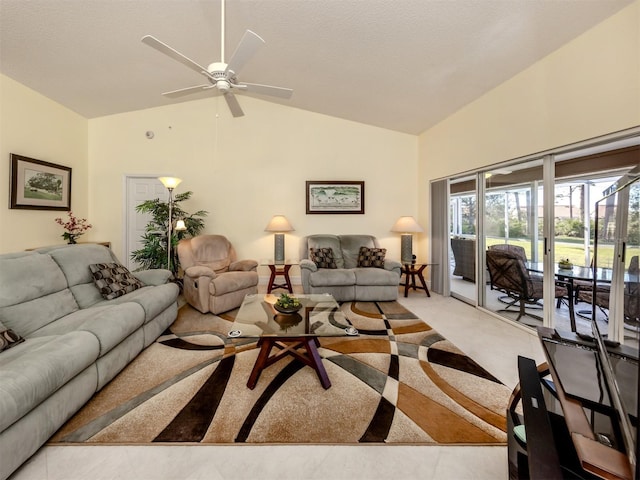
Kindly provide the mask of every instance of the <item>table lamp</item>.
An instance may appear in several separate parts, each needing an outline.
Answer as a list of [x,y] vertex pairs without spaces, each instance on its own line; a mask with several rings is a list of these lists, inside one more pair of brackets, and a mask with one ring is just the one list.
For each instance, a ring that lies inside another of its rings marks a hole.
[[275,262],[284,262],[285,258],[284,237],[284,232],[293,231],[293,228],[284,215],[274,215],[264,231],[275,232],[274,237],[275,246],[274,253],[274,258]]
[[172,211],[173,197],[172,193],[175,188],[180,184],[182,180],[178,178],[172,177],[158,177],[158,180],[168,189],[169,193],[169,197],[168,206],[169,210],[168,217],[167,249],[167,269],[171,271],[171,244],[172,222]]
[[393,232],[397,232],[402,233],[401,238],[401,261],[404,263],[412,263],[412,241],[413,233],[423,232],[422,228],[412,216],[402,216],[396,221],[391,230]]

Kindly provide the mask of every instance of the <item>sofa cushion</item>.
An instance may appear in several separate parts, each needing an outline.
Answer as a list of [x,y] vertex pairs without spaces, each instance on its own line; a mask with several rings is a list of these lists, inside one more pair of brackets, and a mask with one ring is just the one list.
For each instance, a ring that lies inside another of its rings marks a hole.
[[64,317],[52,323],[33,333],[30,338],[36,338],[45,336],[60,335],[76,331],[87,331],[95,335],[99,342],[100,348],[99,356],[103,356],[144,324],[145,312],[139,304],[132,302],[128,302],[117,305],[105,301],[105,305],[95,306],[89,309],[80,310]]
[[93,279],[90,270],[86,267],[91,264],[104,263],[110,263],[118,261],[112,253],[110,249],[104,246],[96,244],[76,244],[50,249],[44,249],[38,251],[46,251],[57,264],[64,273],[69,287],[81,284],[93,283]]
[[130,302],[139,304],[144,309],[144,324],[153,319],[176,301],[179,293],[179,287],[174,283],[169,283],[152,287],[146,286],[114,300],[102,300],[94,306],[98,306],[120,304]]
[[310,259],[315,263],[318,268],[338,269],[333,255],[333,248],[310,248],[309,253]]
[[78,309],[78,305],[68,289],[65,276],[54,260],[50,256],[32,252],[26,252],[21,255],[0,255],[0,319],[6,327],[24,337],[28,336],[31,332],[61,317]]
[[398,286],[400,278],[395,272],[383,269],[375,268],[357,268],[353,270],[355,277],[355,284],[361,286]]
[[77,375],[95,362],[98,357],[99,346],[97,338],[89,332],[77,332],[64,335],[29,339],[0,355],[0,413],[0,431],[2,431],[29,412]]
[[0,320],[7,327],[13,330],[21,336],[28,337],[31,333],[65,316],[78,310],[79,308],[74,298],[69,289],[65,289],[59,292],[47,295],[22,303],[14,305],[8,307],[0,308]]
[[332,249],[335,262],[338,269],[345,268],[345,264],[339,237],[335,235],[325,234],[318,234],[307,237],[307,244],[309,249],[330,248]]
[[0,322],[0,352],[7,350],[12,347],[24,341],[24,338],[19,335],[12,330],[6,327]]
[[363,268],[384,268],[386,249],[384,248],[371,248],[363,246],[360,249],[357,266]]
[[320,269],[311,275],[309,281],[312,287],[343,286],[353,286],[356,282],[356,277],[353,269]]
[[134,291],[144,286],[141,281],[131,274],[127,268],[116,263],[99,263],[88,265],[94,281],[101,294],[105,299],[110,300]]
[[339,237],[342,251],[342,255],[344,259],[344,268],[356,268],[361,246],[372,248],[380,247],[379,246],[375,237],[371,235],[359,234],[350,234],[348,235],[340,235]]

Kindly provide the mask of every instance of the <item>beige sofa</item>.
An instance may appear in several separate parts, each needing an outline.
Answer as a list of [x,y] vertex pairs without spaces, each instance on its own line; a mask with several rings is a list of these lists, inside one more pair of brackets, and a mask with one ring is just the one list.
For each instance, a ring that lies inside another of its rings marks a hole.
[[92,244],[83,244],[48,248],[34,251],[0,255],[0,331],[10,329],[25,340],[0,351],[0,479],[5,479],[54,434],[57,429],[173,323],[177,315],[178,286],[168,282],[171,272],[164,270],[152,270],[133,273],[145,285],[113,300],[105,300],[94,283],[89,264],[120,263],[108,247]]

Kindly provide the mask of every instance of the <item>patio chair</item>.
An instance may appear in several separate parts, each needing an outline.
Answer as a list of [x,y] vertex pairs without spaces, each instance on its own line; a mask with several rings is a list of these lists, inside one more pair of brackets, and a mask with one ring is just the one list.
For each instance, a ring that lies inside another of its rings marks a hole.
[[[540,307],[539,302],[543,297],[543,278],[539,275],[531,275],[526,267],[525,262],[519,254],[515,254],[507,250],[494,248],[486,250],[486,262],[490,277],[491,289],[505,293],[512,300],[505,308],[497,311],[504,312],[514,312],[509,307],[519,306],[518,316],[514,321],[518,321],[526,315],[542,321],[542,318],[527,311],[529,307]],[[565,297],[569,294],[566,287],[556,284],[555,291],[555,297]]]

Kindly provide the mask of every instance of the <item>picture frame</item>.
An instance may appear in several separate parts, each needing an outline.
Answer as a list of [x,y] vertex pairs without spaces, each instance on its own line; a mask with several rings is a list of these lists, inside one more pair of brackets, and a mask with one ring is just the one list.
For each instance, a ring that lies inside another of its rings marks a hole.
[[10,193],[10,209],[52,210],[69,211],[71,207],[71,180],[72,168],[11,153]]
[[365,181],[306,181],[306,214],[365,214]]

